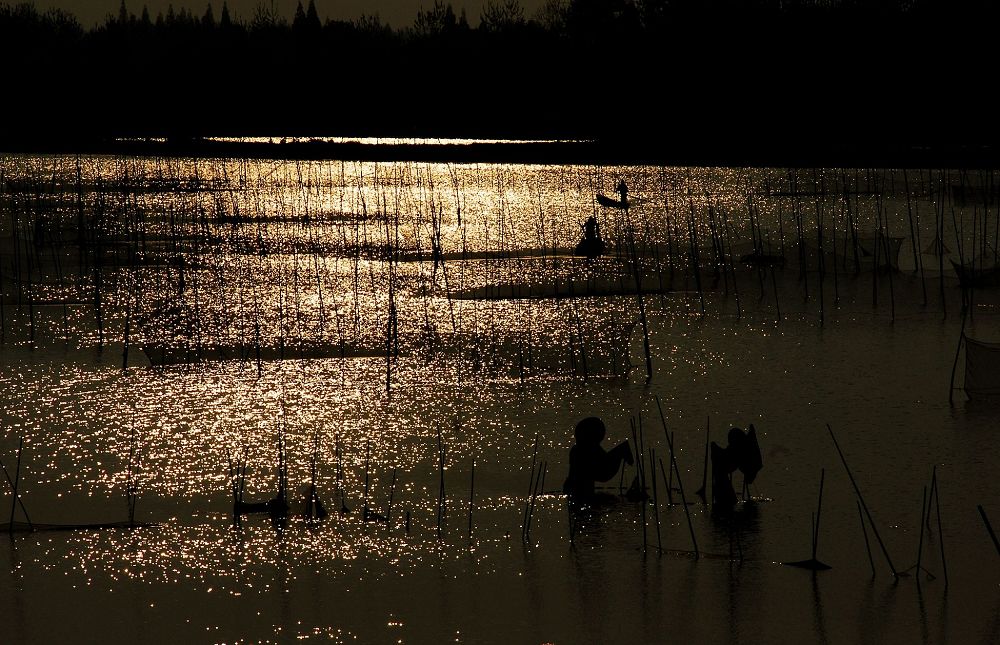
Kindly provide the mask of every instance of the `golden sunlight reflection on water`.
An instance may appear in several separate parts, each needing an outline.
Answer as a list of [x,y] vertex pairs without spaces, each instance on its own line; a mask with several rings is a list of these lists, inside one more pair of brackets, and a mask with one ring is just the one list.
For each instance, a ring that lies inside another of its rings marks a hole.
[[[662,632],[693,642],[714,642],[747,633],[844,643],[871,626],[919,640],[922,628],[905,582],[898,601],[863,601],[884,611],[878,620],[859,616],[858,598],[873,594],[858,537],[854,500],[822,431],[829,422],[841,433],[895,553],[914,551],[915,498],[932,464],[939,464],[948,545],[970,544],[952,555],[952,602],[925,622],[958,643],[982,636],[996,590],[976,563],[989,554],[977,518],[959,503],[958,490],[987,504],[999,494],[988,461],[995,417],[988,407],[949,407],[943,391],[958,332],[956,281],[918,277],[909,239],[901,245],[898,273],[844,260],[850,235],[909,235],[908,200],[894,171],[657,168],[35,157],[1,159],[0,276],[0,457],[10,471],[23,436],[21,498],[37,523],[80,524],[124,521],[129,480],[138,487],[137,527],[30,533],[0,548],[11,591],[0,600],[21,643],[71,639],[73,621],[46,620],[45,601],[70,618],[90,613],[113,640],[264,642],[321,637],[343,642],[540,641],[649,641]],[[719,443],[730,425],[758,424],[766,466],[748,503],[733,517],[678,500],[659,478],[660,556],[651,509],[617,498],[634,473],[603,485],[616,502],[571,520],[561,492],[574,422],[593,413],[607,420],[607,444],[632,438],[631,420],[641,420],[644,460],[670,462],[665,432],[672,432],[689,502],[703,475],[706,423]],[[802,556],[820,467],[828,472],[822,552],[836,566],[816,593],[778,562]],[[283,524],[253,513],[234,525],[230,468],[246,459],[246,501],[267,501],[277,493],[279,436],[284,438],[291,516]],[[909,175],[922,248],[933,241],[948,175]],[[571,254],[588,216],[595,216],[612,251],[592,263]],[[960,204],[950,239],[981,245],[983,220]],[[737,265],[740,254],[785,248],[786,269]],[[305,489],[314,479],[318,492],[330,515],[320,523],[303,519]],[[971,331],[994,335],[995,302],[983,295]],[[629,210],[597,206],[622,177],[629,183]],[[823,248],[840,267],[821,278],[816,252],[820,222],[830,234]],[[97,609],[121,597],[131,603],[117,624]],[[545,482],[533,504],[531,477],[546,464]],[[943,300],[924,304],[926,286],[947,290]],[[645,339],[655,375],[646,385]],[[697,534],[702,558],[695,561],[689,532]]]

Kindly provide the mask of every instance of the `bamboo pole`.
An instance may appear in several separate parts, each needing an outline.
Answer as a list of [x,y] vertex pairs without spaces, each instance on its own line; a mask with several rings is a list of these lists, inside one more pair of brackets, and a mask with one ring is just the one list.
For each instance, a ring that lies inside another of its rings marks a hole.
[[898,578],[899,574],[893,565],[888,552],[875,525],[865,501],[849,467],[833,432],[831,426],[827,423],[827,428],[851,482],[860,503],[866,515],[882,551],[892,572],[894,577]]
[[985,526],[990,536],[999,555],[1000,555],[1000,543],[989,521],[986,513],[982,505],[977,505],[977,507]]
[[654,504],[654,515],[656,526],[656,533],[658,550],[662,555],[662,546],[659,511],[657,488],[655,473],[656,472],[655,463],[655,450],[650,447],[649,452],[650,467],[652,475],[653,500]]
[[535,472],[539,435],[536,430],[529,479],[529,485],[526,498],[526,502],[522,522],[522,539],[526,538],[528,516],[530,505],[530,501],[535,485]]
[[21,465],[21,461],[23,449],[23,438],[20,438],[17,456],[17,461],[15,478],[13,483],[12,490],[13,495],[12,500],[9,523],[9,528],[10,532],[13,532],[13,524],[15,511],[17,504]]
[[696,539],[684,491],[682,479],[676,461],[674,446],[669,434],[659,398],[657,395],[655,398],[660,416],[664,432],[668,442],[672,467],[677,474],[678,486],[680,492],[690,534],[692,541],[696,559],[700,557]]
[[[943,542],[943,537],[938,486],[936,475],[936,464],[932,472],[932,493],[933,493],[937,519],[938,535],[943,574],[946,589],[948,585],[948,572],[946,563],[945,550]],[[928,501],[928,509],[930,503]]]
[[473,530],[473,515],[475,503],[475,460],[472,461],[470,480],[470,493],[468,519],[468,539],[471,543]]
[[[27,522],[33,532],[34,528],[32,524],[22,500],[18,497],[15,497],[16,501],[21,508]],[[14,482],[11,478],[8,471],[0,460],[0,467],[3,471],[7,482],[13,491],[14,489]]]
[[918,587],[920,583],[922,565],[923,540],[924,536],[924,525],[927,513],[927,487],[924,486],[921,506],[920,529],[918,544],[918,549],[917,562],[915,568],[915,574]]
[[876,572],[867,531],[865,524],[865,520],[860,503],[861,502],[856,500],[856,503],[866,548],[867,553],[873,577],[875,577]]

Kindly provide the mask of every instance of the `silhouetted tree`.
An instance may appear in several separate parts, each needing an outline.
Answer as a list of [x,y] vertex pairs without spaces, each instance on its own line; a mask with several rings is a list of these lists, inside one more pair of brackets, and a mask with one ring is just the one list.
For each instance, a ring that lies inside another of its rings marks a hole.
[[310,0],[308,11],[303,10],[301,1],[297,5],[292,26],[292,31],[297,37],[302,38],[316,39],[319,35],[322,27],[315,6],[314,2]]
[[419,9],[413,27],[413,33],[417,38],[437,37],[455,32],[458,27],[458,21],[451,4],[445,4],[439,0],[435,0],[434,6],[430,10]]
[[523,6],[516,0],[488,0],[483,7],[480,19],[480,29],[484,31],[494,33],[507,31],[523,27],[526,23]]
[[250,24],[250,32],[263,32],[273,30],[281,26],[284,22],[277,10],[276,9],[273,0],[268,5],[262,2],[256,5]]
[[362,14],[357,20],[350,24],[355,34],[366,41],[376,44],[385,42],[394,39],[396,35],[390,26],[382,21],[378,13],[371,15]]
[[322,26],[315,4],[315,0],[310,0],[306,14],[306,24],[308,29],[313,33],[319,33]]
[[[85,30],[68,12],[40,11],[27,1],[0,2],[0,56],[16,63],[5,67],[4,96],[18,97],[4,103],[0,139],[19,118],[42,129],[71,119],[55,112],[67,95],[95,97],[73,111],[73,119],[97,131],[115,131],[127,119],[148,129],[211,130],[214,124],[248,131],[349,123],[358,129],[423,128],[436,134],[463,128],[466,135],[487,134],[488,129],[510,127],[510,134],[566,132],[587,138],[602,121],[617,136],[622,125],[697,123],[713,132],[735,121],[767,133],[807,128],[843,132],[878,121],[882,130],[931,132],[954,139],[951,128],[997,130],[986,101],[957,101],[953,91],[931,92],[917,102],[911,93],[890,88],[920,88],[939,78],[949,88],[978,88],[992,78],[994,4],[981,0],[549,0],[528,20],[520,0],[486,0],[476,30],[445,0],[419,10],[413,24],[396,31],[376,16],[321,23],[314,0],[300,2],[293,16],[279,13],[274,0],[261,0],[243,23],[223,2],[218,21],[210,4],[202,15],[169,6],[151,23],[146,6],[137,20],[122,0],[101,25]],[[224,68],[232,86],[251,86],[264,78],[284,78],[303,90],[295,102],[277,93],[261,92],[235,115],[224,102],[217,77],[196,72]],[[430,99],[428,78],[413,69],[446,69],[454,95],[477,107],[474,117]],[[339,102],[335,109],[308,83],[338,65],[357,100]],[[387,101],[375,100],[386,87],[413,99],[404,120]],[[629,102],[595,100],[595,85],[630,88]],[[787,100],[808,108],[810,122],[792,123]],[[888,76],[871,72],[875,60],[913,61],[892,66]],[[655,90],[669,76],[675,100],[662,101]],[[53,70],[65,69],[68,61],[88,75],[64,74],[53,84]],[[303,116],[307,105],[324,105],[327,112]],[[936,56],[926,55],[927,42],[935,43]],[[526,97],[541,110],[523,110]],[[195,116],[190,105],[205,102]]]
[[613,37],[618,38],[638,33],[640,29],[639,11],[632,0],[571,0],[566,17],[567,27],[572,36],[590,41],[604,40]]
[[537,10],[534,19],[544,30],[554,34],[565,32],[566,21],[566,17],[568,10],[568,0],[545,0],[541,7]]
[[201,24],[204,29],[210,30],[215,28],[215,20],[214,15],[211,4],[208,4],[206,10],[206,11],[201,20]]

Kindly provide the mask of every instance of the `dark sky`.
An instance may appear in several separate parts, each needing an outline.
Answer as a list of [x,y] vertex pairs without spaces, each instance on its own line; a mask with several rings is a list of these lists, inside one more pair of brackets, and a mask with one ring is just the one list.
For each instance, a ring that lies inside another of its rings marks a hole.
[[[377,13],[386,21],[397,28],[411,24],[419,8],[433,6],[435,0],[314,0],[321,18],[354,19],[364,14],[371,15]],[[67,10],[76,15],[85,28],[103,21],[108,14],[117,14],[121,0],[35,0],[35,5],[40,9],[54,7]],[[207,5],[212,4],[214,13],[217,19],[221,10],[222,0],[158,0],[126,0],[126,5],[130,12],[140,15],[144,4],[148,7],[151,17],[155,19],[158,12],[166,12],[168,5],[173,4],[174,8],[187,7],[198,15],[204,14]],[[477,25],[483,0],[450,0],[457,13],[464,7],[471,26]],[[255,7],[262,2],[270,4],[271,0],[227,0],[230,11],[234,16],[250,17]],[[290,19],[298,0],[273,0],[277,9]],[[519,0],[527,16],[532,16],[544,0]],[[308,6],[308,0],[303,0],[303,6]]]

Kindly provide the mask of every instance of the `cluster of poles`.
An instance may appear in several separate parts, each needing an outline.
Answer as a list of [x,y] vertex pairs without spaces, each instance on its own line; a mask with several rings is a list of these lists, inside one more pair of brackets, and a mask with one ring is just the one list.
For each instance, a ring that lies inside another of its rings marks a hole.
[[[926,255],[937,261],[942,310],[946,311],[946,246],[954,243],[960,264],[977,275],[996,265],[1000,220],[993,173],[895,170],[788,171],[787,177],[739,178],[735,187],[699,172],[661,169],[645,178],[647,198],[631,209],[592,207],[612,243],[610,255],[591,264],[567,259],[585,192],[598,193],[605,169],[561,168],[529,191],[512,170],[502,167],[470,176],[468,169],[421,167],[417,165],[193,160],[75,159],[21,168],[0,163],[0,185],[12,243],[0,260],[0,341],[8,334],[10,306],[27,310],[29,338],[36,339],[36,310],[44,290],[55,295],[44,303],[62,306],[62,335],[70,335],[70,307],[90,306],[99,346],[113,339],[107,325],[112,317],[121,340],[123,368],[137,342],[154,364],[189,363],[210,358],[239,358],[257,363],[270,359],[361,356],[384,357],[386,390],[398,379],[400,353],[443,346],[449,337],[457,356],[487,356],[502,348],[523,379],[541,347],[565,347],[561,365],[586,379],[598,372],[586,286],[600,272],[625,296],[635,293],[648,381],[654,373],[646,297],[696,287],[700,312],[707,313],[706,290],[735,294],[737,318],[743,313],[738,266],[751,268],[762,303],[770,285],[778,321],[782,316],[776,274],[796,259],[804,302],[816,301],[821,325],[827,318],[829,278],[835,307],[840,303],[840,281],[870,270],[874,306],[887,282],[891,319],[896,315],[894,276],[900,247],[907,236],[927,305]],[[505,284],[512,301],[501,306],[489,290]],[[486,285],[483,299],[455,297],[477,285]],[[560,323],[544,330],[539,323],[554,308]],[[570,279],[563,291],[543,287],[577,274],[580,288]],[[932,228],[919,206],[933,204]],[[471,193],[488,195],[470,205]],[[525,193],[524,204],[509,195]]]
[[[632,439],[639,457],[635,462],[635,482],[623,496],[638,504],[642,531],[642,554],[650,550],[649,529],[653,528],[657,553],[664,553],[657,469],[669,504],[674,505],[673,493],[677,493],[684,512],[694,558],[699,559],[703,553],[699,546],[675,450],[674,433],[670,431],[660,402],[657,396],[655,400],[668,453],[669,466],[646,443],[641,414],[631,420]],[[916,564],[902,570],[895,565],[847,459],[831,427],[827,425],[829,435],[854,490],[860,525],[873,578],[877,571],[870,532],[894,579],[913,574],[919,586],[922,578],[936,578],[925,566],[925,529],[930,530],[933,520],[936,524],[940,561],[946,588],[948,575],[937,470],[933,468],[929,485],[923,488]],[[286,449],[286,431],[283,421],[277,424],[277,489],[274,498],[256,502],[244,500],[247,476],[247,448],[235,461],[227,450],[234,522],[240,526],[242,516],[255,513],[267,514],[281,528],[292,511],[288,474],[289,460]],[[128,522],[97,525],[34,525],[29,517],[19,491],[23,442],[19,443],[16,466],[12,474],[0,460],[0,465],[11,493],[10,517],[7,531],[65,530],[76,528],[120,528],[148,526],[135,521],[135,510],[139,492],[141,464],[141,446],[133,429],[129,447],[125,492],[128,505]],[[545,484],[549,469],[547,460],[538,458],[539,437],[536,433],[531,459],[529,481],[521,522],[521,538],[526,545],[530,542],[540,497],[563,494],[546,491]],[[393,466],[385,511],[379,510],[369,485],[374,478],[371,463],[371,440],[365,444],[364,483],[360,511],[360,520],[393,526],[393,510],[399,470]],[[435,437],[438,486],[435,508],[435,534],[438,540],[444,539],[449,501],[445,478],[448,465],[447,450],[440,423]],[[318,473],[321,450],[320,436],[317,432],[312,439],[309,483],[306,489],[303,514],[308,522],[321,522],[328,514],[318,487]],[[831,568],[817,558],[825,476],[824,469],[820,476],[818,503],[811,521],[811,559],[784,564],[816,571]],[[469,488],[467,508],[467,536],[470,546],[475,544],[476,462],[473,458],[469,472]],[[337,436],[334,452],[336,463],[335,496],[339,496],[340,514],[350,514],[345,495],[343,453]],[[580,530],[578,515],[581,507],[569,497],[569,541],[573,546]],[[983,506],[978,504],[977,509],[986,531],[1000,557],[1000,543]],[[730,560],[734,560],[734,542],[741,562],[743,553],[737,522],[730,522]],[[701,489],[695,493],[706,503],[707,460]],[[404,513],[406,534],[411,532],[411,509]],[[15,524],[15,512],[19,506],[27,525]],[[651,500],[652,518],[647,508]],[[624,486],[619,482],[619,496]]]
[[[559,169],[556,194],[538,182],[525,206],[508,196],[524,188],[510,169],[495,169],[485,182],[449,165],[446,175],[416,165],[189,160],[75,159],[63,163],[44,161],[24,167],[0,162],[0,206],[9,214],[9,245],[0,256],[0,343],[7,339],[11,306],[27,312],[29,339],[36,340],[37,306],[55,303],[62,308],[62,335],[70,336],[70,306],[91,306],[99,346],[109,342],[108,289],[119,324],[124,369],[134,343],[141,343],[154,363],[180,348],[181,362],[191,363],[210,355],[254,360],[260,374],[264,359],[304,357],[319,346],[331,357],[384,356],[386,391],[392,390],[401,353],[448,333],[461,354],[488,352],[479,346],[505,334],[516,338],[521,378],[534,360],[533,346],[552,344],[546,334],[563,333],[567,365],[588,379],[594,364],[583,295],[547,303],[533,298],[515,298],[515,325],[505,330],[496,297],[474,302],[452,297],[473,285],[521,284],[534,269],[527,252],[534,253],[546,273],[594,271],[594,264],[573,263],[565,256],[576,232],[576,199],[599,192],[604,170]],[[870,270],[873,306],[887,280],[891,317],[895,318],[894,274],[900,246],[908,236],[925,303],[929,302],[923,258],[931,255],[938,264],[940,303],[945,314],[945,246],[954,243],[960,265],[980,273],[997,264],[1000,241],[1000,190],[992,172],[928,170],[788,171],[786,176],[738,180],[739,186],[718,188],[701,174],[660,169],[647,187],[645,204],[621,210],[592,206],[613,244],[610,256],[595,263],[620,283],[620,295],[636,295],[648,382],[654,369],[646,307],[650,291],[661,297],[694,281],[702,314],[707,312],[705,290],[719,288],[735,296],[737,318],[743,310],[737,264],[751,266],[762,302],[769,281],[779,321],[777,272],[796,260],[804,302],[817,301],[820,324],[826,319],[828,279],[832,278],[835,306],[840,300],[840,279]],[[635,420],[641,490],[652,490],[659,548],[658,469],[670,499],[675,478],[688,513],[669,433],[669,466],[644,444],[641,419]],[[527,541],[549,466],[533,459],[521,532]],[[439,534],[446,515],[445,448],[439,431],[439,494],[435,521]],[[234,504],[243,503],[245,464],[231,463]],[[564,311],[557,332],[538,328],[545,306]],[[132,520],[137,496],[129,457],[129,515]],[[471,205],[469,193],[489,184],[488,199]],[[470,474],[469,531],[472,535],[475,467]],[[393,498],[385,515],[371,511],[365,493],[364,516],[390,517]],[[919,212],[926,203],[933,204],[933,223]],[[888,202],[905,203],[905,219]],[[937,501],[936,472],[929,493]]]

